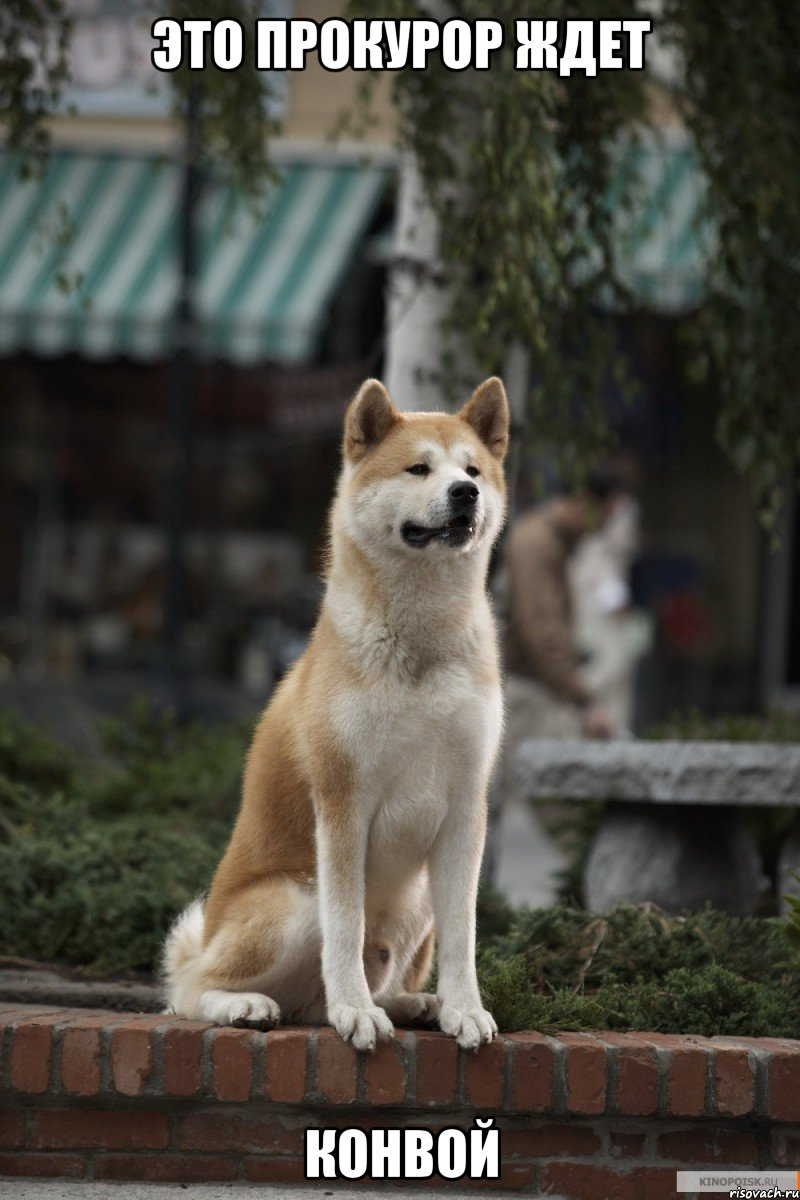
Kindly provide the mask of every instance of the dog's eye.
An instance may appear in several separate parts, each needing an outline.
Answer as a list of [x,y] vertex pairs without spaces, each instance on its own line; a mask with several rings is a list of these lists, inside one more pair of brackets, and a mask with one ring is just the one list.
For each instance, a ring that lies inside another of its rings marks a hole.
[[467,474],[471,477],[474,478],[480,475],[480,471],[476,466],[472,465],[468,465],[465,469]]
[[430,472],[430,467],[424,463],[418,463],[406,468],[407,472],[413,475],[422,476],[427,476]]

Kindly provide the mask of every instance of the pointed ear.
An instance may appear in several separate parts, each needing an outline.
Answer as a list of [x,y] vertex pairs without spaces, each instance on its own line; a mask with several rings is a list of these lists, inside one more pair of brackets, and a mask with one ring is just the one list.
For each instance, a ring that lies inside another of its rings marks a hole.
[[491,377],[480,385],[458,415],[471,426],[495,458],[503,460],[508,447],[509,433],[509,408],[503,383],[498,377]]
[[380,442],[388,432],[401,418],[383,384],[375,379],[368,379],[363,383],[348,409],[345,417],[344,454],[352,462],[358,461],[372,448]]

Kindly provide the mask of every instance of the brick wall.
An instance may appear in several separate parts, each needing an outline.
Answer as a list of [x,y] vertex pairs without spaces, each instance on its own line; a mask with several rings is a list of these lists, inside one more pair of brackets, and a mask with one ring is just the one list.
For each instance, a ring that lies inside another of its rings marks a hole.
[[406,1032],[371,1056],[358,1055],[326,1029],[286,1028],[264,1034],[159,1016],[0,1005],[0,1175],[189,1181],[303,1181],[303,1131],[310,1127],[471,1127],[473,1113],[493,1115],[501,1132],[502,1178],[474,1184],[590,1200],[665,1200],[673,1196],[677,1168],[800,1167],[800,1042],[630,1034],[510,1034],[473,1055],[461,1052],[440,1033]]

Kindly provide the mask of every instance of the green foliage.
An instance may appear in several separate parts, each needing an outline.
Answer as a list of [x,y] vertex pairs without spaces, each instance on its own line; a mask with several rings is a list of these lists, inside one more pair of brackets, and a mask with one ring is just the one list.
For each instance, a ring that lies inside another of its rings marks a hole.
[[[534,382],[527,412],[528,434],[557,455],[563,473],[579,479],[592,456],[608,448],[609,433],[603,414],[600,385],[609,374],[624,370],[606,326],[592,306],[599,291],[621,298],[624,293],[614,266],[613,217],[631,199],[613,164],[620,132],[643,119],[646,104],[640,72],[607,71],[590,80],[578,74],[565,81],[550,71],[516,71],[514,21],[520,10],[507,0],[492,7],[492,17],[503,22],[506,36],[488,71],[453,74],[432,54],[426,71],[400,71],[392,76],[404,145],[413,151],[441,230],[441,258],[450,291],[450,317],[443,335],[442,389],[451,383],[454,396],[463,392],[464,340],[468,349],[469,371],[501,372],[509,346],[517,339],[531,352]],[[397,0],[377,7],[372,0],[350,0],[349,13],[362,17],[416,18],[430,15],[421,0]],[[585,18],[629,18],[637,15],[633,0],[586,0],[580,11]],[[487,15],[479,0],[453,0],[448,15],[469,20]],[[565,0],[548,0],[536,10],[539,18],[559,18],[575,15]]]
[[84,967],[89,974],[153,969],[165,931],[172,918],[207,884],[225,843],[226,827],[222,823],[200,826],[132,816],[97,821],[80,801],[34,798],[25,825],[10,842],[0,841],[0,913],[3,953],[55,959]]
[[697,331],[702,357],[718,378],[723,395],[718,422],[719,441],[737,467],[748,476],[766,524],[773,524],[785,483],[800,455],[800,419],[796,365],[798,328],[796,298],[800,284],[800,195],[796,185],[800,170],[800,86],[796,64],[796,48],[800,41],[800,8],[790,0],[770,0],[752,6],[746,0],[700,1],[667,0],[664,7],[665,28],[685,59],[685,117],[699,152],[708,186],[707,210],[717,232],[718,246],[712,265],[708,299],[701,313]]
[[[800,951],[800,895],[788,894],[784,897],[789,909],[784,924],[784,931],[789,942],[796,951]],[[800,884],[800,872],[794,871],[791,875]]]
[[124,718],[105,718],[100,725],[102,740],[111,762],[88,786],[92,808],[95,813],[156,813],[168,818],[229,819],[236,811],[242,767],[249,732],[243,724],[209,727],[195,723],[180,723],[172,713],[157,713],[144,698],[134,701]]
[[[625,373],[611,339],[592,306],[602,296],[625,308],[626,297],[616,271],[612,216],[629,203],[632,181],[620,179],[613,166],[621,134],[635,134],[646,113],[645,72],[605,71],[592,78],[513,70],[515,8],[505,0],[491,11],[505,26],[505,44],[489,71],[457,75],[444,69],[433,57],[426,72],[399,71],[393,78],[405,145],[413,151],[441,226],[444,273],[451,287],[450,348],[444,343],[442,379],[457,378],[458,340],[465,338],[470,355],[486,370],[498,370],[515,338],[531,350],[534,380],[527,415],[529,437],[555,451],[562,473],[576,482],[609,439],[598,391],[605,376]],[[800,453],[800,407],[796,396],[797,296],[800,283],[800,138],[800,89],[795,59],[800,37],[800,9],[789,0],[770,0],[760,4],[667,0],[656,19],[659,37],[676,46],[685,64],[680,102],[708,185],[705,217],[718,236],[708,281],[708,298],[694,324],[696,374],[712,372],[719,383],[718,440],[736,467],[746,475],[766,525],[773,525],[786,481]],[[350,11],[357,16],[419,17],[430,15],[421,0],[394,0],[388,9],[369,0],[351,0]],[[641,16],[631,1],[586,0],[580,7],[581,18]],[[537,8],[537,18],[570,18],[576,13],[567,0],[549,0]],[[478,0],[451,0],[448,15],[469,19],[486,15]]]
[[31,786],[56,787],[65,788],[71,780],[75,764],[71,753],[62,745],[58,743],[10,709],[0,710],[0,776],[12,780],[23,781]]
[[653,740],[665,740],[794,743],[800,742],[800,714],[785,710],[774,709],[764,714],[725,714],[720,716],[710,717],[695,707],[675,712],[664,723],[649,730],[646,736]]
[[215,173],[240,187],[251,197],[259,197],[275,175],[269,156],[269,140],[276,131],[277,123],[270,113],[273,88],[269,73],[256,68],[252,40],[256,19],[264,15],[261,0],[204,0],[200,10],[192,0],[165,0],[164,4],[152,5],[152,17],[167,17],[181,21],[201,16],[214,22],[223,19],[237,19],[246,32],[247,52],[241,66],[235,70],[219,70],[212,66],[201,73],[193,71],[184,63],[167,77],[172,91],[175,114],[184,118],[192,99],[198,105],[202,134],[203,157]]
[[7,147],[22,154],[26,169],[30,170],[49,142],[44,121],[57,107],[67,77],[67,51],[71,27],[60,0],[4,0],[0,7],[0,120],[4,128],[4,139]]
[[[0,115],[7,148],[19,152],[20,168],[25,175],[37,167],[50,142],[47,119],[59,110],[65,85],[69,82],[68,50],[72,27],[62,0],[5,0],[0,7]],[[269,157],[269,140],[278,126],[270,111],[274,88],[268,72],[257,70],[250,40],[250,51],[237,71],[225,71],[211,67],[201,74],[184,66],[164,77],[170,86],[175,116],[185,118],[192,97],[198,111],[202,133],[202,159],[215,173],[236,183],[251,197],[260,196],[275,174]],[[191,0],[166,0],[162,5],[152,2],[144,12],[152,21],[162,16],[179,20],[194,18],[238,20],[246,31],[254,31],[256,19],[263,15],[260,0],[204,0],[201,13]]]
[[95,973],[153,970],[168,922],[207,885],[225,846],[237,801],[238,782],[246,744],[246,731],[241,727],[205,728],[195,725],[181,726],[139,701],[125,718],[104,721],[103,734],[109,761],[96,766],[74,766],[69,754],[9,712],[0,715],[0,952],[57,959]]
[[484,942],[478,965],[482,994],[503,1029],[535,1028],[546,1033],[562,1029],[642,1029],[665,1032],[797,1037],[800,1033],[800,959],[791,953],[780,921],[751,918],[736,918],[711,910],[685,917],[670,917],[651,906],[622,907],[599,917],[569,906],[518,913],[507,932]]
[[[154,970],[168,923],[190,900],[206,888],[225,845],[236,806],[236,781],[244,755],[247,731],[239,727],[182,726],[139,701],[124,718],[102,723],[107,762],[87,767],[9,711],[0,715],[0,953],[62,961],[91,974]],[[735,918],[711,911],[672,918],[649,906],[625,907],[597,917],[571,905],[518,913],[488,888],[479,897],[479,976],[483,995],[503,1029],[644,1029],[711,1034],[800,1036],[800,901],[789,921]]]

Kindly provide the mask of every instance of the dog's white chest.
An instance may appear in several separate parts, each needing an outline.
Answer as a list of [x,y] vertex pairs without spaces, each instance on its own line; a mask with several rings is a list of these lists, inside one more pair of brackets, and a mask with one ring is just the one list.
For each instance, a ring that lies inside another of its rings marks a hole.
[[499,694],[486,687],[477,687],[472,672],[461,664],[433,670],[418,686],[398,687],[396,683],[349,689],[341,694],[336,714],[337,731],[355,768],[356,802],[370,823],[368,873],[395,881],[419,866],[428,854],[447,811],[465,793],[479,788],[499,736],[501,704]]

